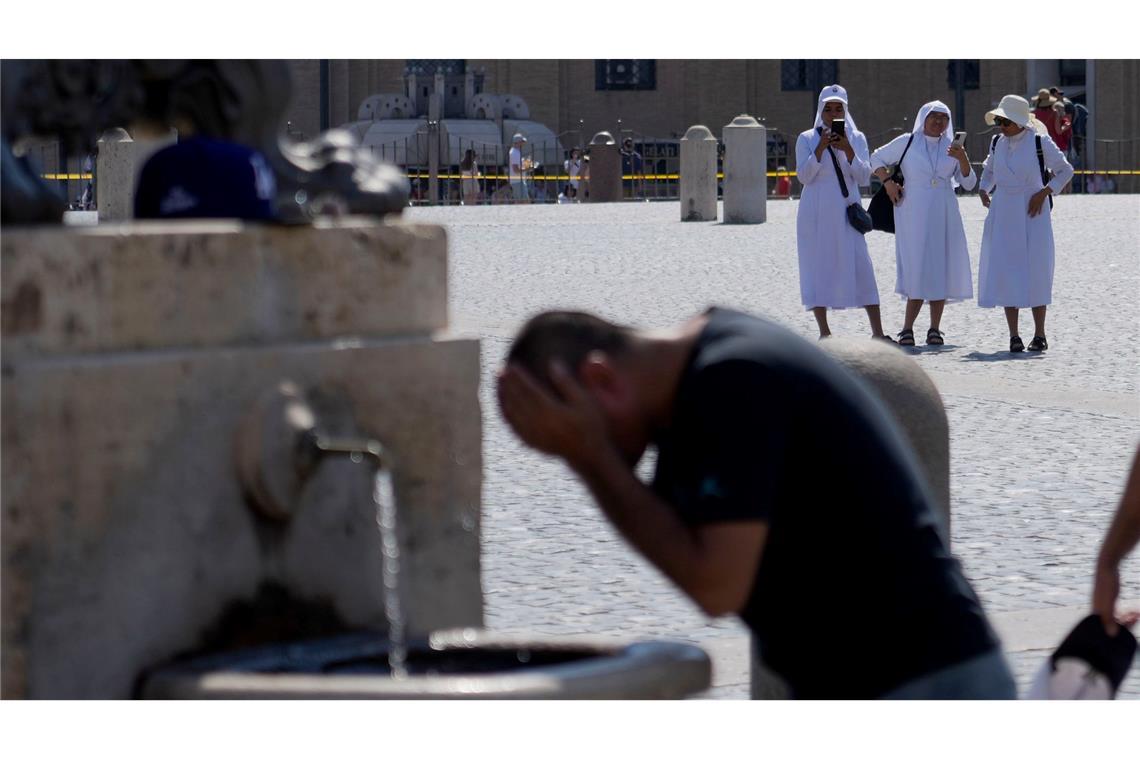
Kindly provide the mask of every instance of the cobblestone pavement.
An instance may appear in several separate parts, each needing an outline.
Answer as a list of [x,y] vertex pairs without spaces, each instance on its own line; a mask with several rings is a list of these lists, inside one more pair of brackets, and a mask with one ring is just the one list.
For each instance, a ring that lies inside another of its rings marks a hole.
[[[562,465],[522,449],[500,420],[493,400],[493,378],[514,330],[533,312],[554,307],[589,309],[611,319],[645,327],[669,326],[715,303],[769,316],[814,340],[814,321],[799,303],[795,237],[796,201],[769,202],[767,224],[750,226],[679,222],[676,203],[410,209],[406,219],[445,225],[449,230],[451,323],[453,330],[482,337],[485,487],[483,498],[483,575],[489,628],[545,634],[593,633],[699,641],[742,635],[746,630],[735,620],[710,621],[619,539]],[[1053,305],[1048,316],[1049,352],[1010,356],[1002,310],[979,309],[974,301],[948,305],[943,319],[946,347],[910,349],[943,394],[951,427],[952,546],[989,612],[1086,604],[1095,552],[1123,488],[1126,471],[1140,438],[1137,325],[1140,320],[1140,196],[1061,196],[1054,212],[1057,259]],[[868,235],[887,330],[900,330],[904,302],[894,294],[893,237],[878,232]],[[975,196],[960,199],[976,280],[984,210]],[[831,327],[836,335],[869,335],[863,311],[832,312]],[[1140,596],[1140,557],[1125,566],[1125,595]],[[1014,663],[1023,682],[1030,658],[1018,654]],[[925,310],[915,327],[921,343],[928,322]],[[1029,312],[1022,314],[1022,335],[1033,335]],[[1140,698],[1135,676],[1126,693]]]

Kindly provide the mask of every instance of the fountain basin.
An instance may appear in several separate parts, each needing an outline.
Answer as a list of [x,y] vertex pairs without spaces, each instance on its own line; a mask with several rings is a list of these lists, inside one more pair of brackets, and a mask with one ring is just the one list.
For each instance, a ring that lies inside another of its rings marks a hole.
[[707,690],[711,681],[711,663],[705,651],[691,644],[664,641],[628,643],[581,637],[541,638],[501,634],[470,628],[437,632],[409,646],[406,661],[408,676],[393,679],[388,666],[388,641],[377,632],[358,632],[311,641],[281,644],[200,657],[157,670],[142,682],[140,696],[152,699],[677,699]]

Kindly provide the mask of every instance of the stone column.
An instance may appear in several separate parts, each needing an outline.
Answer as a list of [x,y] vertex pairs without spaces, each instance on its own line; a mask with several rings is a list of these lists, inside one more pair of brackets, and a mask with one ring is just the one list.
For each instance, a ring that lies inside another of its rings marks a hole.
[[716,221],[717,217],[717,141],[708,128],[702,125],[691,126],[680,142],[680,187],[681,221]]
[[611,133],[603,131],[596,134],[590,143],[589,203],[618,202],[622,201],[621,164],[620,148]]
[[724,164],[723,221],[728,224],[756,224],[766,222],[767,175],[767,156],[766,129],[750,115],[740,115],[724,128],[725,156]]
[[114,128],[107,131],[98,141],[96,164],[96,203],[100,221],[121,221],[133,218],[133,207],[137,180],[146,161],[154,152],[178,141],[176,133],[150,138],[133,139],[125,129]]
[[429,96],[428,107],[427,134],[427,147],[429,170],[428,193],[429,202],[432,206],[439,202],[439,171],[441,159],[440,154],[440,122],[443,111],[443,94],[440,89]]

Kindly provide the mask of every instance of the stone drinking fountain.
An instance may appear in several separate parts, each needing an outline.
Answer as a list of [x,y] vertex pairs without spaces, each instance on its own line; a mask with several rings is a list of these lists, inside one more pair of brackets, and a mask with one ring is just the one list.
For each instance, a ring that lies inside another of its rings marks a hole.
[[[687,644],[505,636],[484,630],[479,541],[482,474],[478,340],[447,333],[447,241],[443,229],[400,220],[407,185],[335,137],[314,146],[263,147],[277,171],[284,224],[253,224],[232,220],[138,221],[69,228],[57,224],[61,213],[11,148],[14,135],[6,131],[2,277],[2,696],[6,698],[676,698],[708,688],[711,664],[702,650]],[[217,82],[240,103],[250,87],[277,103],[288,96],[278,61],[105,63],[68,80],[78,101],[86,83],[101,106],[79,120],[97,131],[130,122],[130,103],[148,102],[163,81]],[[62,77],[54,62],[30,62],[22,87]],[[24,123],[7,113],[11,68],[5,63],[5,126]],[[131,101],[132,87],[144,79],[148,97]],[[241,109],[227,109],[241,123],[257,123]],[[350,214],[325,219],[329,207]]]

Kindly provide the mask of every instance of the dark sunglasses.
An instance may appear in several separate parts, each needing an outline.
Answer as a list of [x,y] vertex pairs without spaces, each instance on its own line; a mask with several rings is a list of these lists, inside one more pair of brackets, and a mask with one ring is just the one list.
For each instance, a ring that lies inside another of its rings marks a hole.
[[1009,120],[1002,117],[994,117],[994,122],[996,126],[1004,126],[1009,125],[1014,123]]

